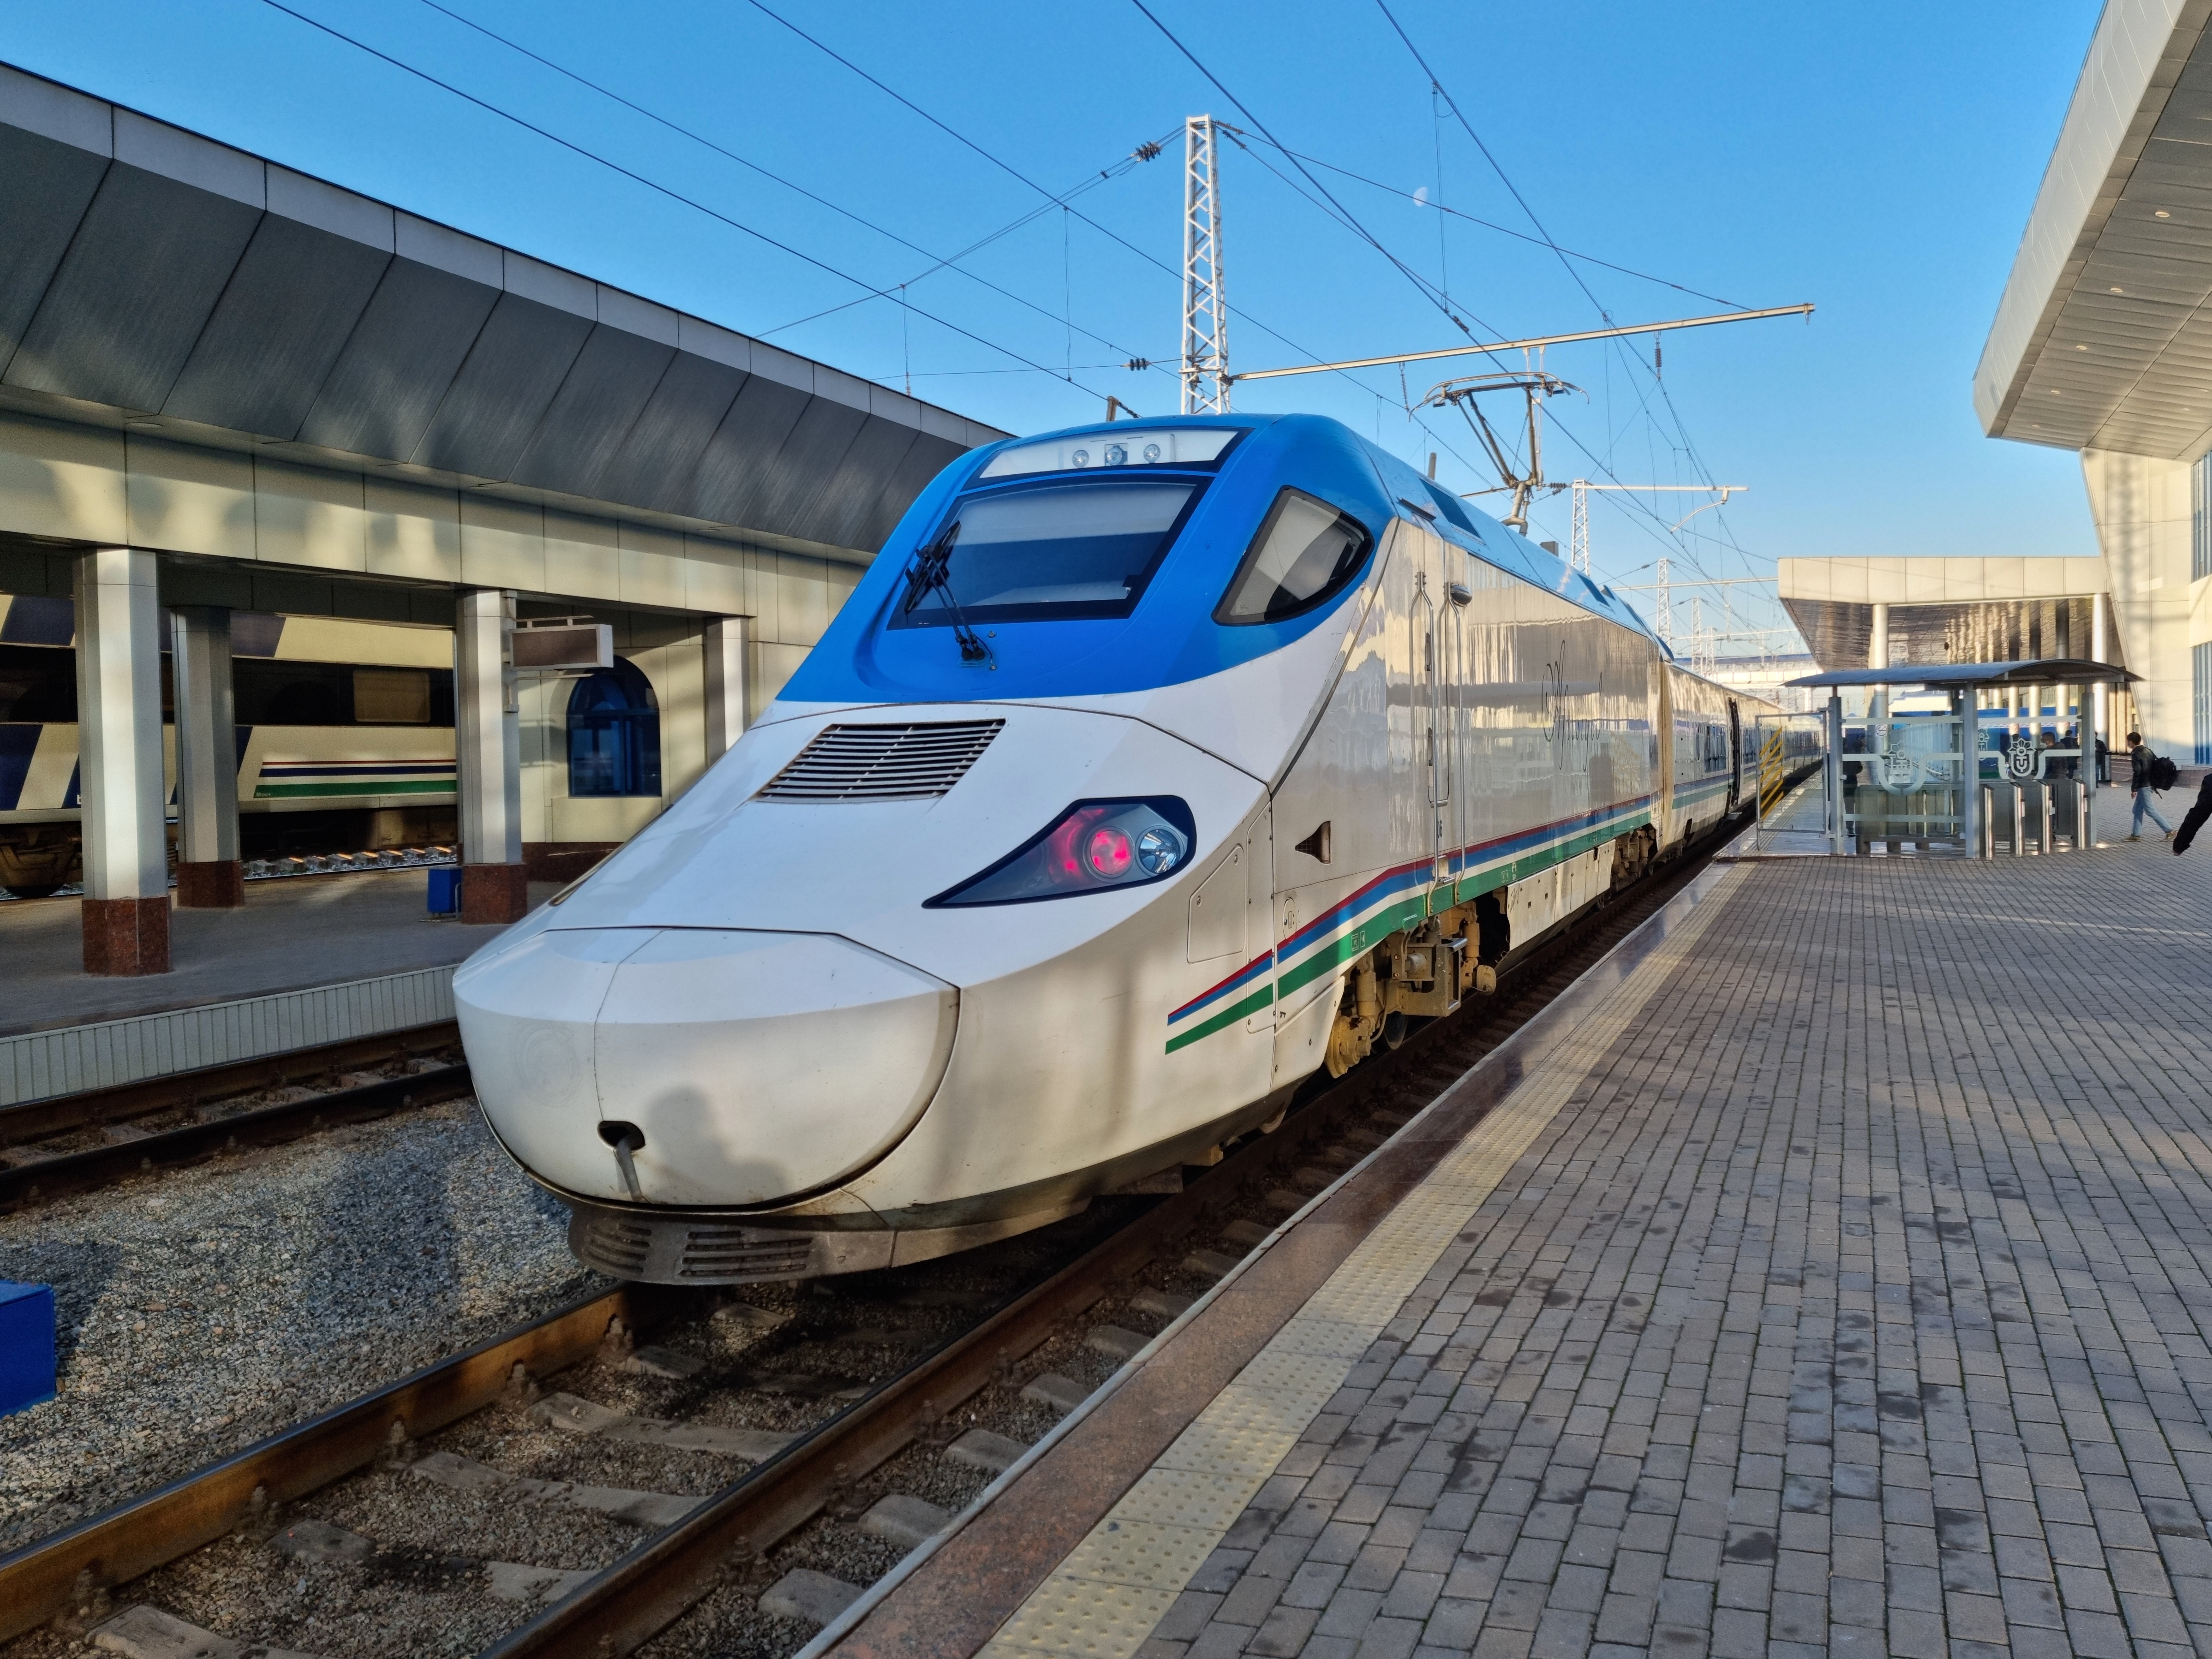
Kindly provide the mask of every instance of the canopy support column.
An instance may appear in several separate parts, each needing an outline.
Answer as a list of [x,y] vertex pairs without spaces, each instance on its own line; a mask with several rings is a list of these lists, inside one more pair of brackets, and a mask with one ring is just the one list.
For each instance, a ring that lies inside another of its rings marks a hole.
[[178,905],[181,908],[234,908],[245,904],[237,799],[239,765],[228,609],[181,605],[170,612],[179,807]]
[[707,762],[710,766],[735,744],[750,722],[747,618],[738,617],[722,618],[708,624],[704,632]]
[[96,550],[78,559],[75,572],[83,896],[82,902],[82,961],[88,975],[142,975],[170,972],[168,882],[156,557],[151,551],[118,547]]
[[457,779],[464,862],[461,897],[464,923],[502,924],[520,920],[527,908],[526,867],[522,853],[519,712],[516,676],[511,664],[515,605],[513,592],[479,589],[463,592],[457,602],[455,648]]

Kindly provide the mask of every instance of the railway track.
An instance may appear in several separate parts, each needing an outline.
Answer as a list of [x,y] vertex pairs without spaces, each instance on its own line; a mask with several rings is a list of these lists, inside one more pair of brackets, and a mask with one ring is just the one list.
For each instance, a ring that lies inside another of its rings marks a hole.
[[129,1504],[0,1558],[0,1641],[18,1638],[9,1659],[77,1651],[83,1638],[130,1656],[297,1654],[341,1656],[478,1651],[481,1655],[788,1653],[981,1490],[1279,1224],[1522,1025],[1697,874],[1723,838],[1716,836],[1509,969],[1497,991],[1320,1090],[1273,1134],[1251,1136],[1171,1195],[1102,1199],[1086,1216],[921,1269],[744,1291],[746,1299],[633,1285],[586,1301],[399,1381]]
[[144,1173],[188,1165],[225,1151],[280,1144],[322,1129],[381,1117],[398,1110],[459,1098],[471,1091],[468,1068],[459,1056],[458,1027],[449,1022],[0,1108],[0,1212],[103,1187]]

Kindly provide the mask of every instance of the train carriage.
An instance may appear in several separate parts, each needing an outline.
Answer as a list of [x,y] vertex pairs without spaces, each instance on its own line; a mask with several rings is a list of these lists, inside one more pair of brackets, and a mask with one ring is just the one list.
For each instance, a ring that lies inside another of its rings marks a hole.
[[[246,857],[452,844],[456,835],[452,635],[448,629],[237,611],[232,617],[233,678],[239,751],[238,800]],[[22,896],[43,896],[79,878],[79,808],[74,604],[64,598],[0,594],[0,885]],[[164,721],[164,767],[172,811],[175,804],[174,726]],[[165,717],[169,713],[168,658],[163,654]]]
[[1216,416],[1124,423],[1006,443],[962,458],[923,493],[820,644],[744,738],[661,818],[592,874],[477,955],[455,978],[456,1001],[487,1118],[513,1155],[574,1211],[571,1247],[592,1264],[627,1277],[725,1283],[896,1265],[1039,1224],[1278,1119],[1301,1089],[1495,986],[1497,969],[1732,811],[1743,784],[1743,734],[1766,708],[1685,673],[1625,603],[1335,422],[1307,416]]

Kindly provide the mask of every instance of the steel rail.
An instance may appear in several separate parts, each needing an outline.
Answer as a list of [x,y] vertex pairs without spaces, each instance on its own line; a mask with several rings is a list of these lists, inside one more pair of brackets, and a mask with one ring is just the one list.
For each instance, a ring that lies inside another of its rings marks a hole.
[[648,1327],[666,1316],[684,1293],[653,1286],[632,1285],[576,1303],[462,1353],[447,1358],[97,1516],[0,1557],[0,1643],[24,1634],[68,1609],[84,1588],[122,1584],[213,1542],[277,1504],[298,1498],[373,1462],[400,1434],[415,1440],[491,1404],[502,1395],[516,1364],[540,1376],[577,1363],[598,1349],[617,1316],[630,1329]]
[[[1299,1158],[1345,1127],[1345,1120],[1396,1088],[1400,1077],[1452,1030],[1440,1019],[1411,1037],[1397,1054],[1405,1063],[1351,1074],[1291,1116],[1279,1132],[1248,1143],[1182,1193],[1166,1200],[1031,1290],[702,1504],[690,1516],[652,1538],[507,1637],[480,1651],[477,1659],[552,1659],[552,1656],[625,1654],[641,1646],[842,1497],[852,1485],[916,1441],[931,1437],[954,1410],[993,1382],[1006,1380],[1020,1361],[1152,1260],[1171,1250],[1261,1176],[1287,1172]],[[1551,971],[1601,939],[1624,906],[1613,904],[1581,927],[1539,941],[1510,970],[1515,997],[1540,989]],[[1642,909],[1655,908],[1692,878],[1730,830],[1703,836],[1690,856],[1675,861],[1616,896]],[[1497,1008],[1517,1026],[1536,1012]]]
[[[1345,1127],[1346,1120],[1399,1088],[1403,1073],[1451,1034],[1475,1039],[1482,1029],[1438,1020],[1413,1035],[1388,1063],[1328,1086],[1277,1131],[1240,1147],[1212,1170],[714,1496],[483,1653],[480,1659],[629,1651],[647,1640],[825,1509],[842,1503],[857,1481],[916,1441],[945,1437],[951,1413],[992,1382],[1009,1381],[1020,1361],[1196,1230],[1206,1227],[1252,1182],[1281,1175]],[[0,1643],[35,1630],[94,1589],[124,1584],[254,1522],[255,1517],[369,1465],[398,1441],[419,1439],[497,1401],[518,1365],[541,1378],[589,1358],[617,1318],[632,1332],[659,1324],[690,1297],[683,1289],[635,1284],[579,1303],[428,1367],[64,1530],[0,1556]],[[1517,1027],[1535,1012],[1514,1006],[1579,951],[1597,947],[1626,909],[1663,903],[1727,837],[1725,829],[1702,838],[1692,854],[1644,878],[1583,927],[1537,942],[1500,983],[1501,994],[1480,1002]],[[345,1091],[271,1112],[328,1110]],[[196,1127],[221,1138],[258,1113]],[[108,1150],[137,1159],[159,1136]],[[444,1073],[371,1086],[397,1091]],[[66,1162],[57,1160],[4,1176],[40,1174]]]
[[457,1022],[447,1021],[147,1079],[127,1084],[55,1096],[0,1107],[0,1147],[69,1131],[144,1115],[259,1088],[279,1086],[325,1072],[376,1063],[393,1057],[450,1047],[459,1041]]
[[1385,1079],[1328,1091],[1277,1132],[1239,1148],[1194,1184],[1157,1206],[1012,1303],[705,1501],[692,1515],[652,1538],[528,1623],[482,1651],[479,1659],[630,1651],[672,1622],[708,1594],[842,1497],[852,1485],[915,1442],[933,1437],[956,1409],[994,1382],[1006,1381],[1022,1360],[1152,1260],[1170,1250],[1235,1196],[1244,1182],[1290,1162],[1324,1139]]
[[340,1124],[368,1121],[411,1108],[461,1097],[472,1091],[470,1069],[465,1062],[197,1122],[75,1152],[57,1154],[0,1167],[0,1212],[112,1184],[137,1174],[189,1164],[239,1146],[280,1145]]

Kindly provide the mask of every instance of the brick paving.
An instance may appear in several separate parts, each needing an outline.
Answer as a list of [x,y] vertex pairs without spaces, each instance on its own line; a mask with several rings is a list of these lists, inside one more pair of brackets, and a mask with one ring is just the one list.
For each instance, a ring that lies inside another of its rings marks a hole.
[[1446,1253],[1141,1650],[1146,1659],[1250,1654],[1323,1659],[1571,1655],[2159,1656],[2212,1652],[2212,866],[2153,844],[2025,861],[1794,860],[1751,866],[1689,965],[1662,985]]

